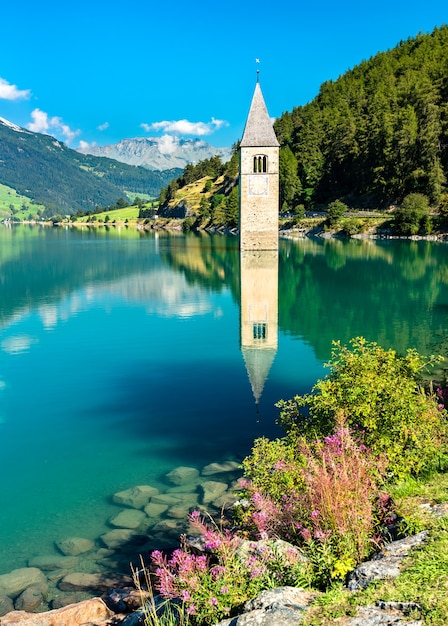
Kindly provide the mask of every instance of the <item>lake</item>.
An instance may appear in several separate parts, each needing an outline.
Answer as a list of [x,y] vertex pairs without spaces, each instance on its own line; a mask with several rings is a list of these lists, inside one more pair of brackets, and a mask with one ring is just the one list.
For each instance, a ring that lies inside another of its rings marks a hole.
[[423,353],[445,353],[448,316],[448,245],[426,241],[305,239],[280,241],[279,253],[240,258],[237,238],[218,235],[150,232],[124,228],[82,229],[0,225],[0,435],[1,439],[0,574],[26,565],[31,557],[56,553],[54,542],[66,536],[80,536],[95,540],[112,528],[108,520],[120,509],[111,501],[112,494],[136,485],[151,485],[169,493],[164,474],[181,465],[200,469],[211,462],[240,461],[250,450],[254,437],[282,435],[276,424],[276,402],[310,390],[317,379],[325,374],[324,363],[330,357],[332,339],[346,342],[359,335],[402,352],[411,346]]

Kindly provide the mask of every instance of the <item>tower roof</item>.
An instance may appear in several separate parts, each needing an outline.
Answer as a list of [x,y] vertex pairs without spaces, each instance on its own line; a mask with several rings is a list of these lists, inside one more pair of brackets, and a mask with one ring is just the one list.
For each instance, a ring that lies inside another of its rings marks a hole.
[[259,83],[257,81],[249,112],[240,146],[243,147],[278,147],[279,143],[276,137],[271,120],[268,113],[261,90]]
[[257,348],[243,347],[242,350],[243,357],[249,377],[254,397],[257,405],[261,396],[268,374],[276,355],[276,349],[272,348]]

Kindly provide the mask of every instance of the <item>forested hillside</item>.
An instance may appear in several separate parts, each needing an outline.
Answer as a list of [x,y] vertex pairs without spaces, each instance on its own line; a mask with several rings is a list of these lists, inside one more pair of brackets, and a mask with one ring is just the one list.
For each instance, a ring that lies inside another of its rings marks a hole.
[[423,34],[399,43],[394,49],[380,53],[349,71],[335,81],[329,81],[323,84],[317,97],[308,104],[284,113],[275,123],[275,129],[281,145],[281,172],[282,202],[290,205],[327,203],[339,198],[351,205],[380,206],[400,202],[407,194],[415,192],[425,194],[433,205],[437,204],[442,193],[447,192],[448,164],[448,26],[443,26],[434,30],[432,34]]
[[133,192],[157,196],[161,188],[180,172],[180,170],[150,171],[142,167],[132,166],[102,157],[81,154],[68,148],[51,136],[31,132],[0,120],[0,183],[14,189],[22,195],[32,199],[37,204],[45,205],[48,217],[55,213],[70,214],[80,211],[94,210],[96,206],[110,205],[127,192]]

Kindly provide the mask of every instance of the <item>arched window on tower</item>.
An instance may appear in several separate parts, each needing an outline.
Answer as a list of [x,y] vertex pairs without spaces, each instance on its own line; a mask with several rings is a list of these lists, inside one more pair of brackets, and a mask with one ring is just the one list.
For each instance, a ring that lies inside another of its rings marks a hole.
[[268,160],[266,155],[255,155],[253,158],[253,172],[256,173],[267,173],[267,170]]

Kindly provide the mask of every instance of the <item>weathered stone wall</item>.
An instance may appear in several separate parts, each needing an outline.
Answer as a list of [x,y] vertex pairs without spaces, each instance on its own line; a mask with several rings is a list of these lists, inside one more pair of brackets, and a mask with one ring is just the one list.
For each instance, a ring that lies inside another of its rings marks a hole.
[[[279,181],[278,169],[279,165],[279,149],[275,147],[249,147],[240,149],[240,213],[239,217],[240,243],[241,250],[276,250],[278,246]],[[253,173],[253,160],[255,155],[267,155],[268,161],[267,172],[259,173]]]

